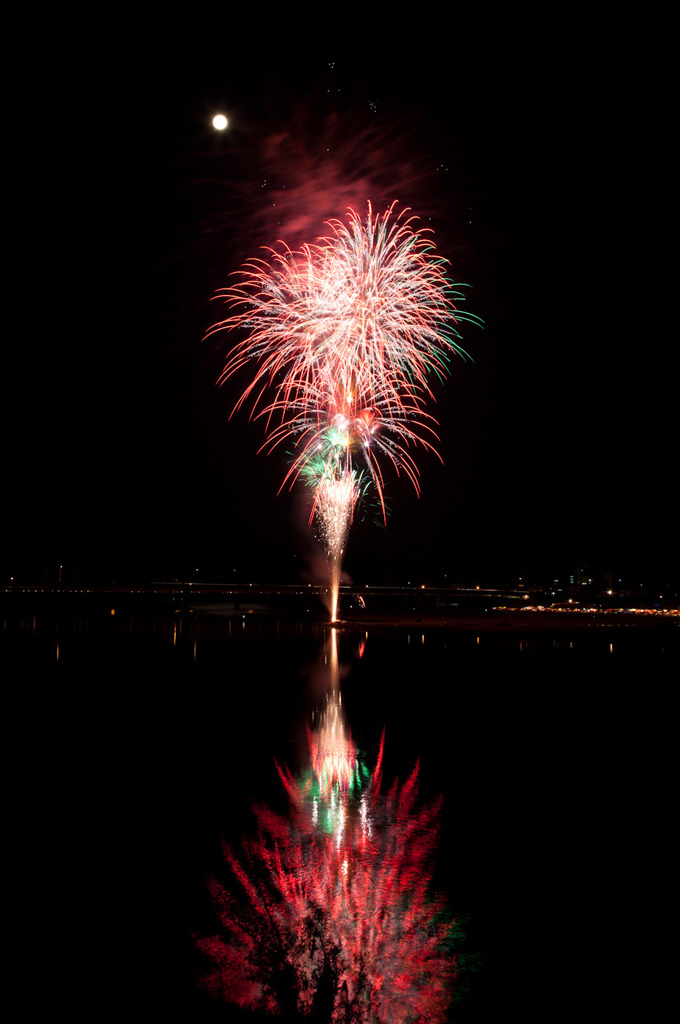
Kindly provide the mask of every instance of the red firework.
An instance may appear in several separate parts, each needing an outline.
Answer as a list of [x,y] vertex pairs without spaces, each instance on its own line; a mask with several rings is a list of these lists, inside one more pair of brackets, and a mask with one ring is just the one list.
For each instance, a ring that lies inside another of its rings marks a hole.
[[281,242],[281,251],[269,250],[268,260],[251,259],[237,275],[239,282],[217,293],[232,312],[208,332],[242,328],[248,335],[232,349],[220,379],[221,383],[245,367],[255,366],[250,381],[235,407],[251,402],[254,416],[265,418],[268,450],[285,441],[294,445],[294,461],[286,479],[294,481],[301,472],[316,487],[324,475],[317,465],[320,453],[328,474],[336,478],[353,474],[358,459],[366,468],[382,500],[383,484],[380,461],[387,458],[398,472],[404,471],[418,490],[418,469],[409,449],[418,444],[434,450],[436,420],[425,411],[432,376],[445,377],[453,354],[464,354],[457,329],[461,321],[481,322],[474,316],[460,311],[456,303],[464,299],[460,287],[447,280],[447,262],[436,255],[428,229],[417,230],[408,210],[395,214],[395,202],[381,215],[374,215],[369,202],[366,220],[350,209],[347,222],[330,220],[330,235],[293,252]]

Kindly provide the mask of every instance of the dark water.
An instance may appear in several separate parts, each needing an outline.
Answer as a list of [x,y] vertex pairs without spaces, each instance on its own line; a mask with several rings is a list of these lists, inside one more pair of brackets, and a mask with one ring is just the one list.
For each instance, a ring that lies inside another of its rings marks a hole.
[[[7,605],[1,643],[6,693],[7,778],[16,888],[22,910],[17,932],[28,969],[22,995],[95,1018],[107,1006],[155,1020],[254,1020],[203,994],[195,980],[202,965],[190,936],[215,931],[205,877],[221,870],[221,836],[233,842],[253,828],[251,801],[285,807],[273,758],[298,774],[308,761],[306,728],[329,680],[324,651],[330,629],[312,616],[290,618],[261,611],[155,606],[102,598],[83,604]],[[444,795],[434,886],[446,889],[450,908],[469,917],[464,951],[475,954],[479,967],[467,977],[468,996],[451,1006],[451,1021],[496,1020],[507,1011],[546,1020],[594,974],[605,987],[621,983],[622,962],[613,954],[636,900],[639,914],[642,873],[653,890],[641,835],[658,835],[658,806],[669,757],[666,737],[673,682],[677,686],[677,634],[638,630],[548,635],[441,631],[420,627],[346,628],[339,633],[343,709],[355,743],[372,768],[385,728],[385,778],[404,780],[419,758],[421,799]]]

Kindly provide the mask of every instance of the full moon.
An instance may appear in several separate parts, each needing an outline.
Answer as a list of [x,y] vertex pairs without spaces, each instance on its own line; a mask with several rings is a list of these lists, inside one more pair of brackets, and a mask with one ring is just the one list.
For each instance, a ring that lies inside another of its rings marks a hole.
[[227,126],[228,122],[226,117],[222,114],[218,114],[214,116],[212,123],[214,128],[218,130],[224,130]]

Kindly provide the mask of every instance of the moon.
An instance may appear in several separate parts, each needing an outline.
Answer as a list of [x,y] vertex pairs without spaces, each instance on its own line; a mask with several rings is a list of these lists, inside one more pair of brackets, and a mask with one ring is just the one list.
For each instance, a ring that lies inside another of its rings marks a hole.
[[228,126],[228,121],[226,117],[222,114],[216,114],[213,118],[212,123],[213,127],[218,130],[223,130]]

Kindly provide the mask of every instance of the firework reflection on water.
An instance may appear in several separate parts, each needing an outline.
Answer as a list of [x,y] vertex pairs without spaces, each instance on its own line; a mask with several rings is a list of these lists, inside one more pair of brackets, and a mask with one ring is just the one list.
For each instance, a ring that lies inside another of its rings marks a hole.
[[432,872],[440,819],[440,799],[424,807],[417,804],[418,765],[404,785],[382,790],[383,741],[372,774],[364,765],[344,722],[336,630],[332,630],[326,657],[328,682],[324,705],[310,737],[310,767],[299,779],[281,767],[279,773],[290,800],[287,815],[259,805],[255,810],[256,835],[243,841],[240,851],[224,848],[231,881],[226,885],[212,878],[210,888],[221,926],[220,933],[196,942],[212,963],[204,984],[211,993],[243,1008],[293,1019],[310,1019],[349,1024],[387,1024],[444,1021],[458,972],[457,957],[451,950],[457,923],[446,911],[443,895],[432,891]]

